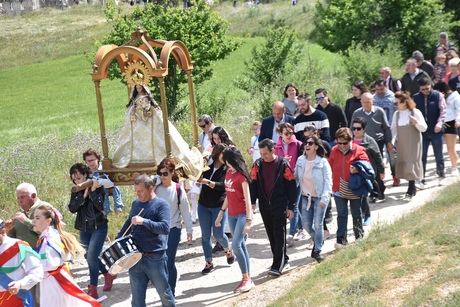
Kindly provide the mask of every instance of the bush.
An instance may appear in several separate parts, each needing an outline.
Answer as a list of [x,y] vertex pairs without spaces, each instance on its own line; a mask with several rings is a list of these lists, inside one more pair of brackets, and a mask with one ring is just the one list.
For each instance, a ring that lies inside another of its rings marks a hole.
[[[252,51],[251,58],[245,62],[247,69],[243,77],[236,80],[237,86],[243,89],[252,95],[257,97],[260,102],[259,107],[259,115],[263,117],[270,113],[274,93],[280,85],[280,81],[288,71],[288,68],[293,67],[299,60],[301,49],[298,45],[297,40],[292,32],[279,23],[278,26],[269,28],[265,36],[265,44],[261,47],[255,47]],[[277,93],[275,100],[280,98],[279,93]]]
[[348,78],[351,83],[357,80],[363,80],[367,85],[379,78],[379,69],[384,66],[388,66],[394,68],[399,68],[402,62],[401,52],[399,46],[393,43],[387,46],[385,49],[381,50],[381,48],[373,46],[366,46],[361,43],[353,44],[347,50],[344,59],[344,64]]

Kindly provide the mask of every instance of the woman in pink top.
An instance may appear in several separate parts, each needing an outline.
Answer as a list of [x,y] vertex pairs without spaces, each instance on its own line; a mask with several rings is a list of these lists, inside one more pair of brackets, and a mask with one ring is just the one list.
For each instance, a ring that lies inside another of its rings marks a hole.
[[225,179],[226,198],[218,215],[215,222],[217,228],[219,227],[225,211],[228,207],[228,219],[233,236],[232,243],[232,247],[242,274],[242,280],[234,292],[239,293],[248,292],[255,286],[250,277],[250,260],[247,248],[245,243],[244,236],[250,230],[252,218],[252,210],[249,187],[250,177],[242,154],[234,147],[229,147],[223,151],[223,159],[227,166],[227,171]]
[[283,157],[288,161],[291,168],[293,171],[295,168],[296,162],[298,158],[302,153],[301,150],[302,144],[303,143],[296,139],[294,133],[294,129],[292,125],[288,123],[283,123],[278,126],[278,132],[280,136],[277,143],[275,147],[275,154],[279,156]]

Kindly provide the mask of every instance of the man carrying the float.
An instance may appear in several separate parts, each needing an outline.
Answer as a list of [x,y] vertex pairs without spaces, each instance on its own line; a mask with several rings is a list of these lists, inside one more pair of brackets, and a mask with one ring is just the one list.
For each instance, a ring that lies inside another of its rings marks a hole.
[[34,307],[34,302],[32,294],[29,290],[35,285],[43,279],[43,269],[38,255],[26,242],[11,238],[7,236],[4,222],[0,218],[0,307]]

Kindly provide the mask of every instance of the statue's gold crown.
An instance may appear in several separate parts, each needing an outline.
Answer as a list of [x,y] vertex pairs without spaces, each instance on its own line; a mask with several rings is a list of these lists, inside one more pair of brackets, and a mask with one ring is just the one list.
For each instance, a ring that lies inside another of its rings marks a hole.
[[122,74],[124,78],[129,86],[134,86],[138,84],[148,85],[149,84],[151,79],[151,75],[149,69],[141,62],[129,62],[126,67],[124,73]]

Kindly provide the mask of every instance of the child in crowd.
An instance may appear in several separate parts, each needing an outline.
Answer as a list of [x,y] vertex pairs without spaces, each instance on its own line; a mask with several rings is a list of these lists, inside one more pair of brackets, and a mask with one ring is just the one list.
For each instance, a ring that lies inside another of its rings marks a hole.
[[78,241],[72,234],[68,233],[63,230],[62,216],[57,210],[49,205],[41,205],[34,211],[33,230],[41,235],[37,243],[36,250],[41,256],[41,260],[45,273],[44,278],[40,284],[40,306],[60,306],[65,307],[102,306],[99,302],[79,288],[71,276],[66,262],[69,255],[75,257],[82,249]]
[[100,155],[95,150],[90,148],[83,153],[83,159],[92,172],[92,177],[95,179],[103,179],[106,183],[104,184],[105,192],[104,207],[104,211],[107,216],[111,211],[109,200],[110,191],[113,198],[114,204],[114,210],[116,214],[122,212],[124,206],[122,200],[121,192],[119,188],[113,184],[107,175],[100,172],[101,167],[99,161],[100,163]]
[[259,157],[260,159],[260,154],[258,146],[259,140],[258,140],[260,133],[261,126],[261,122],[259,121],[255,121],[252,125],[252,130],[254,135],[251,138],[251,146],[248,150],[248,154],[252,157],[254,163]]
[[434,83],[437,83],[445,78],[446,72],[446,67],[447,69],[446,62],[446,55],[443,53],[438,53],[435,58],[434,73],[435,74]]

